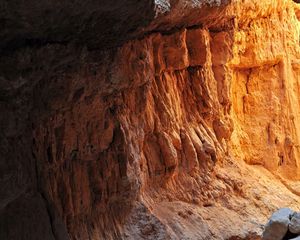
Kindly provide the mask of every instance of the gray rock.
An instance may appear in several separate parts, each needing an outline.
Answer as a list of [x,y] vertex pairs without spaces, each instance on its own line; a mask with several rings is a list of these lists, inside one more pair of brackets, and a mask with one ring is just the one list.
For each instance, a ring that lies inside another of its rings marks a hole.
[[300,240],[300,236],[298,236],[298,237],[291,239],[289,240]]
[[287,233],[290,222],[290,218],[294,213],[295,212],[288,208],[282,208],[275,212],[271,217],[265,227],[265,229],[263,233],[263,240],[282,240],[283,238],[286,234]]
[[300,234],[300,212],[295,212],[292,216],[290,221],[289,228],[289,229],[291,233]]

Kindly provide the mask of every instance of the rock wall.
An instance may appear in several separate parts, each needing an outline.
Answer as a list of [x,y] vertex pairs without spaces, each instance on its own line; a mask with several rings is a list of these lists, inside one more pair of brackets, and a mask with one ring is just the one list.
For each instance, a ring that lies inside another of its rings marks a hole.
[[299,40],[298,5],[289,0],[265,1],[206,1],[155,1],[145,22],[116,41],[109,34],[110,44],[96,48],[98,42],[88,37],[86,46],[80,41],[64,43],[53,41],[32,46],[23,46],[1,56],[3,75],[0,106],[4,113],[1,119],[1,151],[4,159],[1,163],[1,188],[0,239],[151,239],[259,239],[262,224],[273,210],[284,205],[299,209],[299,145],[298,141],[299,95],[298,78]]
[[[255,9],[260,9],[259,13],[249,10],[254,7],[250,5],[247,11],[242,10],[241,16],[243,20],[239,21],[235,35],[234,56],[230,63],[233,72],[232,85],[233,114],[233,118],[240,131],[236,131],[236,138],[241,149],[238,154],[251,164],[260,164],[273,172],[277,172],[290,179],[299,179],[299,132],[297,124],[299,116],[298,72],[299,50],[299,24],[291,1],[268,1],[261,6],[254,5]],[[261,16],[250,19],[252,14]]]

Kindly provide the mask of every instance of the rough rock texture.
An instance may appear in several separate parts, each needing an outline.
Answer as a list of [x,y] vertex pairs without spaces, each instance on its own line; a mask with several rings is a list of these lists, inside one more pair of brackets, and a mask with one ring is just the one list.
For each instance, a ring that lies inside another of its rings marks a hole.
[[0,31],[0,110],[0,239],[247,239],[260,239],[262,226],[271,212],[285,206],[298,210],[300,205],[299,134],[300,111],[299,78],[299,26],[300,8],[291,0],[201,1],[84,1],[40,1],[30,0],[29,2],[5,1],[1,3],[0,20],[4,26]]
[[291,220],[289,226],[289,230],[291,233],[298,234],[300,235],[300,213],[296,213],[291,216]]

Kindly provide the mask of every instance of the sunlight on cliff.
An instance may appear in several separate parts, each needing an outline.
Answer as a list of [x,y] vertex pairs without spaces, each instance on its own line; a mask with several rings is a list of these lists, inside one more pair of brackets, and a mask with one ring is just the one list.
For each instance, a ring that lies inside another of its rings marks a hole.
[[243,5],[236,3],[234,9],[239,13],[237,17],[235,35],[233,46],[233,58],[229,64],[232,75],[233,117],[236,131],[233,132],[232,145],[237,155],[241,157],[249,164],[259,164],[274,172],[291,179],[299,179],[299,147],[300,127],[298,123],[300,119],[298,78],[299,72],[298,68],[299,50],[299,24],[295,12],[300,7],[290,1],[261,1],[255,2],[245,1]]

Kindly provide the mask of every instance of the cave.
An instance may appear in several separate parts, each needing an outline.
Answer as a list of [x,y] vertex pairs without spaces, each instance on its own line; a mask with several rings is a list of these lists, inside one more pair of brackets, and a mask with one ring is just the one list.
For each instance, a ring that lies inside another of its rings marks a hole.
[[[189,239],[218,240],[240,239],[261,240],[265,224],[273,212],[284,207],[300,211],[300,17],[299,1],[285,0],[247,0],[243,1],[223,0],[100,0],[77,1],[71,0],[51,1],[41,0],[13,1],[2,0],[0,6],[0,240],[42,240]],[[297,236],[288,233],[284,240]]]

